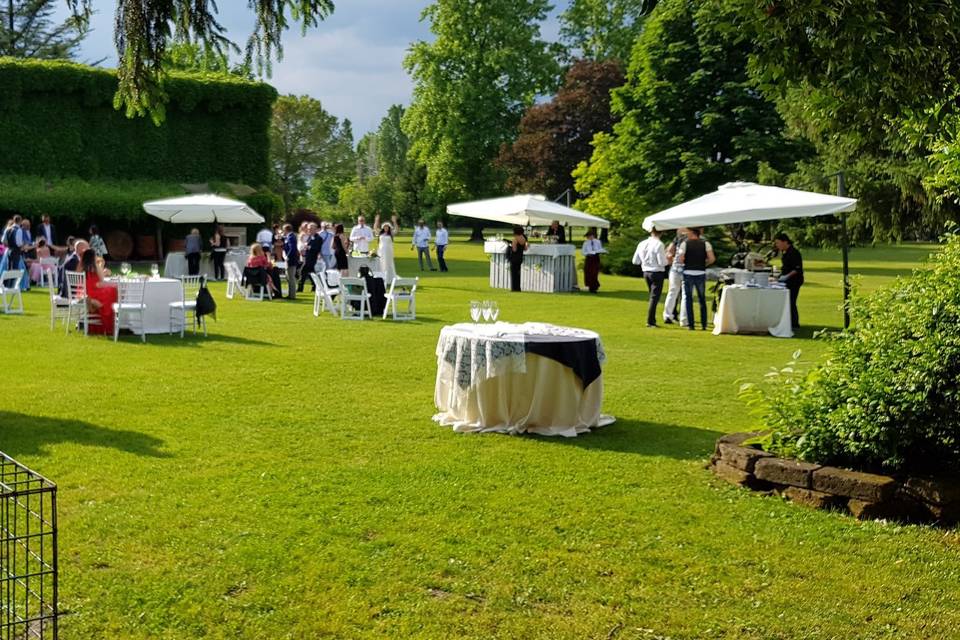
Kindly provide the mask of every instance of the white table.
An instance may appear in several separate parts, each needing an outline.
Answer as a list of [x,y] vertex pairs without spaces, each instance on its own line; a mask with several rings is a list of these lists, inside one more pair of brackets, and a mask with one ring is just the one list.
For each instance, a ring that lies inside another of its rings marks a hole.
[[[528,243],[521,269],[521,290],[540,292],[566,292],[573,291],[577,284],[576,271],[576,247],[571,244],[550,244]],[[506,257],[507,241],[485,241],[484,250],[490,257],[490,286],[494,288],[511,289],[510,264]]]
[[[530,433],[571,437],[614,422],[614,418],[602,414],[603,381],[599,366],[606,360],[599,335],[591,331],[534,323],[519,325],[499,322],[491,325],[463,323],[442,328],[437,348],[438,367],[435,391],[435,403],[438,411],[433,420],[458,432],[475,432]],[[584,379],[572,367],[541,353],[547,345],[578,349],[596,359],[583,358],[582,362],[593,365],[597,377],[584,386]]]
[[367,266],[372,274],[374,272],[378,273],[382,272],[381,263],[379,256],[369,257],[371,256],[356,256],[348,255],[348,272],[351,277],[356,277],[359,273],[361,266]]
[[791,324],[789,289],[777,287],[749,287],[738,285],[728,285],[723,289],[719,306],[714,319],[714,334],[757,333],[768,333],[775,337],[789,338],[793,336]]
[[[176,278],[188,274],[188,266],[184,252],[172,252],[167,254],[163,272],[165,278]],[[231,262],[236,263],[242,273],[249,254],[246,249],[238,248],[232,248],[227,251],[224,263]],[[210,279],[214,276],[212,259],[209,253],[201,253],[200,273]]]
[[144,329],[147,334],[169,333],[169,303],[181,301],[181,282],[175,279],[167,278],[145,279],[144,298],[145,307],[144,318]]

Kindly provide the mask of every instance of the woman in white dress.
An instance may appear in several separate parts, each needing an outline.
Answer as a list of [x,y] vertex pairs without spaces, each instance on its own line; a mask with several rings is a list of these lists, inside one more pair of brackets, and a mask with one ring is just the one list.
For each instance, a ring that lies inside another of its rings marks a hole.
[[380,258],[381,267],[384,274],[384,284],[388,289],[394,278],[397,274],[395,269],[394,254],[393,229],[391,223],[384,223],[381,228],[379,240],[378,254]]

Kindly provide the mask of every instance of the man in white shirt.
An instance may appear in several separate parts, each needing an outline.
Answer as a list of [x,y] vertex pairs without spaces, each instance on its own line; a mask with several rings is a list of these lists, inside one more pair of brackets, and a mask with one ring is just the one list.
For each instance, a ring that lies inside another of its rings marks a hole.
[[270,254],[273,249],[274,234],[270,228],[264,227],[256,234],[256,242],[261,245],[266,253]]
[[638,244],[631,262],[641,267],[649,292],[649,302],[647,320],[647,327],[656,328],[656,310],[662,293],[665,276],[665,270],[668,264],[664,246],[660,239],[660,232],[654,228],[648,238]]
[[369,254],[369,245],[374,237],[373,232],[370,227],[366,226],[365,221],[365,217],[361,215],[357,220],[358,224],[352,228],[349,239],[352,245],[362,254]]
[[439,268],[440,272],[447,272],[448,270],[444,257],[444,254],[449,241],[448,238],[448,231],[446,230],[442,221],[437,221],[437,228],[435,242]]
[[430,271],[436,271],[436,268],[433,267],[430,255],[429,243],[431,238],[431,234],[429,228],[427,228],[423,219],[420,219],[414,231],[412,243],[417,249],[420,271],[424,270],[423,258],[425,254],[428,267]]

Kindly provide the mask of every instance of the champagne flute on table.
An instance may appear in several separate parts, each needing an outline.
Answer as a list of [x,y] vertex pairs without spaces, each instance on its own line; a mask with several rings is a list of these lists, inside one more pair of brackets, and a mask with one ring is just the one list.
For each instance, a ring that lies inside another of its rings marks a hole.
[[499,314],[499,306],[497,301],[490,301],[490,317],[495,324],[498,320]]
[[151,266],[151,274],[154,279],[157,279],[159,276],[159,268],[158,264],[154,263]]
[[482,316],[485,322],[489,322],[491,317],[491,300],[483,300],[481,307]]
[[470,315],[474,323],[478,323],[481,316],[481,303],[475,300],[470,302]]
[[121,262],[120,270],[122,277],[126,278],[129,274],[131,270],[131,265],[126,262]]

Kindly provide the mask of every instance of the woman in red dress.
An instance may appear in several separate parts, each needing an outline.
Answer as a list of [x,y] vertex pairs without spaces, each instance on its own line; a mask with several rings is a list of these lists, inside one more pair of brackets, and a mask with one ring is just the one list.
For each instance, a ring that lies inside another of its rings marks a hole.
[[91,324],[88,333],[112,335],[114,327],[114,311],[112,305],[117,302],[118,296],[117,288],[104,280],[110,273],[104,268],[102,259],[97,257],[96,252],[92,249],[86,249],[81,258],[81,269],[86,275],[86,296],[88,311],[91,316],[99,319],[99,324]]

